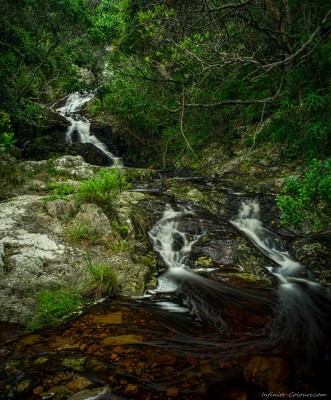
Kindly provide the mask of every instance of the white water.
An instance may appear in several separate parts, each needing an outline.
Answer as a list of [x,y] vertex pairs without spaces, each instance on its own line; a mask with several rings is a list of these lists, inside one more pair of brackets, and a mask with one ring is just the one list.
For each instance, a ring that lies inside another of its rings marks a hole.
[[304,271],[304,267],[299,262],[295,261],[285,249],[284,245],[281,239],[275,234],[263,227],[260,217],[260,210],[259,203],[255,200],[250,200],[250,201],[242,203],[237,219],[233,221],[230,221],[233,225],[243,232],[261,251],[280,266],[277,270],[277,273],[283,275],[294,276]]
[[93,98],[92,94],[81,95],[78,93],[73,93],[68,97],[65,105],[57,109],[60,114],[70,122],[66,135],[66,142],[70,144],[74,141],[77,141],[81,143],[90,143],[102,151],[109,159],[114,166],[122,166],[122,162],[121,158],[117,157],[108,150],[107,146],[103,143],[94,135],[90,134],[90,122],[79,114],[83,105]]
[[[293,259],[287,251],[280,237],[263,227],[260,217],[260,211],[258,202],[254,200],[243,203],[236,219],[230,222],[244,233],[258,248],[278,265],[271,270],[279,282],[273,301],[255,289],[236,288],[228,285],[224,282],[211,280],[193,272],[185,263],[194,243],[204,234],[201,221],[191,209],[180,206],[167,205],[162,217],[149,233],[154,249],[161,257],[167,267],[166,271],[159,277],[159,284],[157,290],[167,296],[167,301],[162,300],[158,303],[160,307],[176,313],[190,311],[199,321],[207,321],[215,325],[219,330],[227,330],[230,322],[227,312],[222,306],[227,304],[249,312],[256,302],[271,306],[275,316],[266,328],[271,332],[267,342],[262,345],[271,344],[276,345],[290,342],[294,353],[296,348],[303,345],[306,349],[307,357],[312,356],[318,352],[318,348],[324,341],[323,327],[325,323],[325,311],[320,305],[324,300],[328,303],[322,287],[316,283],[305,279],[307,272],[301,264]],[[179,306],[170,293],[180,293],[182,299]],[[190,234],[184,231],[189,228]]]
[[153,227],[149,233],[150,238],[153,244],[154,250],[159,253],[162,259],[168,268],[167,272],[159,278],[157,292],[171,292],[177,289],[178,285],[172,278],[168,279],[170,274],[172,277],[190,274],[185,264],[185,260],[190,252],[193,245],[201,236],[197,231],[196,234],[190,235],[186,232],[182,232],[179,226],[180,220],[195,214],[192,210],[186,207],[178,207],[177,210],[168,204],[165,209],[161,220]]
[[297,342],[303,341],[307,351],[307,355],[313,357],[317,352],[318,347],[324,340],[321,328],[324,324],[325,316],[319,305],[320,299],[324,298],[326,302],[328,301],[323,288],[317,283],[300,276],[301,275],[305,276],[309,275],[303,265],[293,259],[285,249],[281,239],[275,234],[264,228],[260,219],[260,207],[256,200],[252,200],[242,204],[239,214],[236,220],[230,222],[240,230],[265,254],[277,263],[280,267],[275,267],[271,271],[277,278],[279,283],[278,290],[278,298],[279,302],[274,323],[272,335],[275,340],[279,342],[286,342],[292,339],[292,346],[298,345]]

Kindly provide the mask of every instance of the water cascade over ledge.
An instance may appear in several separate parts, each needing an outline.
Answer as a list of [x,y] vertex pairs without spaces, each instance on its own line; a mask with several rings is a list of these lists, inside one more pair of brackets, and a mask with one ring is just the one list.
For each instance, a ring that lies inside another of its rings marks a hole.
[[[220,357],[227,359],[239,351],[241,355],[250,354],[252,343],[258,354],[275,353],[285,350],[289,356],[293,357],[298,373],[310,374],[314,364],[322,355],[326,348],[330,298],[327,290],[309,279],[306,269],[287,252],[281,238],[264,227],[260,218],[259,203],[255,200],[249,200],[242,203],[237,217],[230,223],[243,233],[257,248],[278,265],[270,269],[277,279],[278,284],[274,289],[262,290],[235,287],[220,279],[214,280],[194,272],[184,263],[194,244],[204,233],[203,224],[191,208],[167,205],[162,218],[150,231],[150,237],[155,250],[160,256],[167,268],[159,278],[158,292],[172,292],[167,301],[157,301],[158,305],[174,312],[179,311],[186,312],[201,323],[215,326],[221,336],[225,334],[237,337],[236,341],[229,348],[228,343],[219,344],[223,352]],[[250,327],[250,341],[239,339],[233,319],[241,314],[252,315],[259,312],[265,316],[269,314],[264,326],[256,329]],[[188,218],[196,221],[190,224],[190,232],[185,232],[182,220]],[[193,344],[196,339],[190,338]]]
[[70,123],[66,135],[66,142],[70,144],[75,141],[81,143],[90,143],[100,150],[103,154],[107,156],[109,160],[109,164],[120,167],[122,164],[122,159],[112,154],[104,143],[99,140],[96,136],[90,133],[90,121],[80,114],[83,105],[93,98],[93,94],[86,94],[82,95],[76,92],[68,96],[66,103],[63,107],[58,108],[57,111]]

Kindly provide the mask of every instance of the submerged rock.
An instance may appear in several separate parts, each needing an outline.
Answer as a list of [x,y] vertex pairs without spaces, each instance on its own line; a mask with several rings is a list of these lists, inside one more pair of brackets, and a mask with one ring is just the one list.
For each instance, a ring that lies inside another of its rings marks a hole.
[[283,359],[276,357],[269,357],[253,356],[245,367],[244,372],[244,378],[247,383],[252,383],[260,387],[260,388],[267,389],[271,392],[287,392],[287,389],[285,383],[289,375],[289,366],[287,361]]

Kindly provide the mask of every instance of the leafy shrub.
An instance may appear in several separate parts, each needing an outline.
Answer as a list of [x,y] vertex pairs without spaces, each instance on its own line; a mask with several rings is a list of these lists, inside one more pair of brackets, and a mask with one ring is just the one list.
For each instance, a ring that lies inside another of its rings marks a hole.
[[282,224],[286,226],[291,226],[298,227],[304,220],[311,224],[313,228],[322,228],[328,221],[331,203],[331,158],[321,162],[314,160],[311,164],[306,174],[301,178],[292,178],[288,179],[285,188],[286,194],[277,196],[276,201],[282,212]]
[[63,288],[53,288],[42,291],[38,293],[38,307],[33,320],[29,323],[27,328],[30,330],[35,330],[47,325],[54,325],[60,322],[63,317],[72,313],[80,307],[82,303],[82,297],[78,292]]
[[75,187],[73,185],[66,183],[63,184],[58,182],[51,182],[48,186],[49,189],[52,190],[52,200],[58,199],[59,198],[64,200],[66,196],[71,194],[75,191]]
[[78,189],[76,194],[76,198],[78,202],[91,202],[96,204],[106,209],[110,209],[112,199],[123,190],[126,190],[132,186],[127,182],[120,169],[106,169],[106,168],[99,171],[96,176],[90,178],[81,184]]
[[0,111],[0,151],[5,152],[7,153],[16,141],[14,137],[14,133],[12,132],[12,128],[10,118],[8,114],[2,111]]

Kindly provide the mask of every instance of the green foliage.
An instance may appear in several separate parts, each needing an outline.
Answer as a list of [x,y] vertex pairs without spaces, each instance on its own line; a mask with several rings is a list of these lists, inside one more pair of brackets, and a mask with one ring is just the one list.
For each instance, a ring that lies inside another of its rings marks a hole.
[[331,192],[331,157],[323,162],[315,161],[312,162],[306,174],[301,178],[294,178],[288,179],[285,188],[286,195],[278,195],[276,201],[282,212],[282,223],[286,226],[290,226],[299,227],[304,221],[316,229],[325,226],[330,220]]
[[62,319],[76,311],[82,305],[82,296],[74,290],[63,288],[53,288],[42,291],[37,294],[38,298],[38,307],[34,317],[31,322],[27,325],[28,330],[36,330],[48,325],[55,325],[61,322]]
[[93,297],[94,301],[98,300],[103,296],[111,297],[117,294],[119,289],[119,285],[117,277],[114,271],[111,266],[102,264],[92,263],[92,262],[89,256],[87,256],[86,261],[87,265],[86,268],[88,275],[88,279],[84,289],[84,293],[89,297]]
[[80,223],[77,223],[69,225],[66,230],[66,234],[68,238],[69,239],[77,241],[87,241],[92,242],[96,241],[100,239],[102,235],[94,228],[88,223],[87,222],[83,223],[84,222]]
[[62,199],[66,199],[66,195],[67,196],[75,192],[75,188],[73,185],[66,183],[56,182],[52,182],[48,185],[48,189],[52,191],[51,200]]
[[8,153],[12,146],[16,141],[14,137],[14,133],[12,132],[12,128],[10,119],[9,115],[5,112],[0,110],[0,151]]
[[111,200],[122,191],[130,188],[132,186],[127,181],[121,170],[116,168],[103,168],[96,175],[83,182],[77,189],[76,198],[78,202],[92,202],[107,210],[111,208]]

